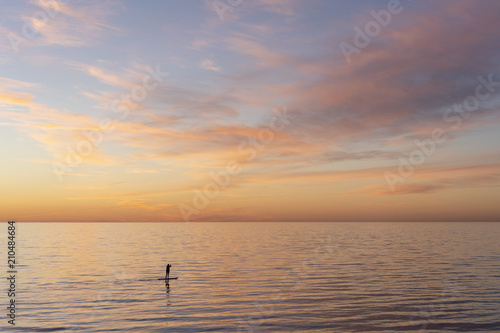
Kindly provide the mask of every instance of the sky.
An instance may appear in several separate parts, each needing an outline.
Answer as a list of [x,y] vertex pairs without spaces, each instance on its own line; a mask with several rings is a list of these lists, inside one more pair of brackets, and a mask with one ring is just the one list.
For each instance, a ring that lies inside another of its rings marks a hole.
[[0,23],[0,135],[1,165],[0,219],[23,221],[455,221],[500,221],[500,92],[500,5],[499,1],[405,0],[375,1],[283,0],[75,1],[35,0],[3,2]]

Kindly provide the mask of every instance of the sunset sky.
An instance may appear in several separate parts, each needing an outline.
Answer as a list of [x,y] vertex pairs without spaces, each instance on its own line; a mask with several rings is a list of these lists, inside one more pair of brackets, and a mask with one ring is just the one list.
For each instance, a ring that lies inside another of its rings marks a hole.
[[1,219],[23,221],[500,221],[500,21],[500,1],[409,1],[271,0],[67,1],[3,1],[0,23],[0,79]]

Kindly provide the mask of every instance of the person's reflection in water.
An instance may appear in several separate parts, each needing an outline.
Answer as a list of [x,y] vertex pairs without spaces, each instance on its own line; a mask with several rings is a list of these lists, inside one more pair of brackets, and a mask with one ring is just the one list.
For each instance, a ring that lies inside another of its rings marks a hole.
[[[169,296],[170,296],[170,289],[169,285],[168,280],[165,280],[166,296],[166,306],[170,306],[171,304]],[[168,311],[166,313],[166,319],[165,324],[168,328],[170,325]]]
[[165,280],[166,293],[167,305],[168,306],[170,306],[171,305],[169,296],[170,291],[170,287],[168,281],[169,280]]

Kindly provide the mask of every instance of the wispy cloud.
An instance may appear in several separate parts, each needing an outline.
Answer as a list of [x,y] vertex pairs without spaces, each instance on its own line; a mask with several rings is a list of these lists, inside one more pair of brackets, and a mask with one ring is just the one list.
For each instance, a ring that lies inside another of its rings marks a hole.
[[72,3],[62,2],[57,2],[57,6],[52,6],[52,2],[48,1],[37,0],[32,2],[43,9],[54,12],[54,16],[47,22],[43,21],[37,17],[33,16],[23,18],[30,21],[42,37],[38,42],[43,45],[83,46],[92,43],[96,40],[100,39],[106,31],[119,31],[121,30],[107,23],[109,17],[114,14],[120,11],[124,8],[120,2],[112,1],[96,1]]
[[[139,73],[128,70],[126,73],[116,74],[115,71],[109,70],[105,68],[71,61],[68,64],[89,75],[108,85],[126,90],[128,90],[134,85],[134,81],[138,82],[137,81],[140,76]],[[96,97],[95,95],[92,97]]]
[[220,67],[216,66],[215,65],[213,61],[209,59],[205,59],[200,63],[200,67],[207,70],[218,71],[220,70]]
[[33,95],[29,93],[18,92],[0,88],[0,103],[29,106],[30,104],[31,106],[31,101],[33,97]]
[[12,78],[0,77],[0,86],[5,89],[9,88],[14,89],[26,89],[38,87],[39,85],[35,83],[30,82],[26,82],[13,79]]
[[[67,111],[62,111],[37,103],[33,101],[34,97],[32,94],[8,91],[0,92],[0,102],[6,105],[21,105],[23,109],[11,109],[5,108],[0,111],[0,117],[11,121],[12,126],[17,127],[19,131],[23,132],[40,144],[45,150],[53,154],[54,157],[59,160],[66,160],[68,152],[68,143],[74,142],[78,142],[85,138],[84,131],[90,131],[95,130],[98,126],[99,120],[84,114],[73,114]],[[86,159],[86,163],[109,164],[114,160],[96,146],[94,153]]]
[[228,48],[234,52],[249,56],[255,61],[255,65],[262,67],[277,67],[292,63],[291,58],[281,52],[274,50],[263,44],[253,40],[243,37],[231,37],[227,39]]
[[407,181],[406,183],[400,184],[393,191],[384,186],[368,186],[362,189],[350,191],[350,194],[365,194],[379,196],[389,196],[415,194],[427,194],[445,190],[453,190],[467,188],[494,187],[500,187],[500,164],[486,164],[472,165],[460,167],[431,169],[421,170],[418,175]]
[[265,10],[273,13],[287,16],[291,16],[296,15],[296,8],[300,1],[292,0],[259,0],[255,2],[258,6]]
[[[262,0],[223,3],[234,4],[221,21],[210,0],[200,2],[198,6],[184,2],[158,2],[150,5],[127,2],[130,11],[119,1],[58,1],[59,7],[48,7],[49,2],[36,0],[12,7],[0,29],[2,36],[14,31],[19,34],[25,22],[38,30],[25,51],[7,59],[6,76],[19,72],[19,77],[0,77],[0,125],[6,133],[15,130],[25,136],[18,141],[39,155],[17,161],[50,168],[53,161],[62,161],[89,133],[97,134],[102,118],[116,119],[115,126],[84,160],[81,169],[63,172],[76,176],[64,187],[53,186],[75,205],[100,200],[117,212],[127,211],[126,217],[145,212],[144,219],[163,218],[182,219],[173,203],[189,198],[192,188],[203,188],[211,179],[208,173],[223,170],[229,161],[237,161],[244,171],[225,188],[198,220],[264,220],[274,218],[261,207],[269,205],[268,198],[281,196],[283,188],[304,189],[303,195],[325,210],[323,194],[335,194],[353,206],[360,200],[407,205],[409,200],[437,196],[499,184],[496,126],[500,123],[500,42],[496,33],[500,28],[500,4],[494,1],[473,2],[444,0],[406,3],[404,11],[347,65],[337,42],[353,36],[352,26],[368,16],[367,3],[343,5],[332,1]],[[434,153],[392,193],[385,184],[384,172],[397,168],[398,161],[416,147],[415,140],[427,139],[435,128],[448,129],[446,141],[437,145]],[[454,130],[442,117],[445,110],[475,93],[478,77],[491,75],[496,92]],[[126,118],[116,112],[117,100],[128,106],[134,88],[141,85],[151,61],[165,61],[171,76],[132,107]],[[258,145],[257,137],[267,127],[274,107],[286,105],[293,120],[287,127],[273,133],[272,144]],[[56,14],[45,23],[32,13],[50,10]],[[106,178],[128,182],[118,189]],[[0,41],[0,48],[11,48],[6,40]],[[252,205],[243,204],[251,197]]]
[[394,159],[399,158],[400,154],[396,152],[392,152],[379,150],[369,150],[371,151],[356,152],[330,151],[325,154],[326,160],[334,162],[347,161],[354,160],[377,159]]

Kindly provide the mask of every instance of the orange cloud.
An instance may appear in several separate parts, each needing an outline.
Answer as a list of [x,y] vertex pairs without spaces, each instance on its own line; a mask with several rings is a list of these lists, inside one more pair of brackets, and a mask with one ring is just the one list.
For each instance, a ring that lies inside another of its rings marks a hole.
[[33,96],[32,94],[26,93],[22,93],[11,91],[4,89],[0,88],[0,103],[28,106],[32,104],[31,100],[32,100]]

